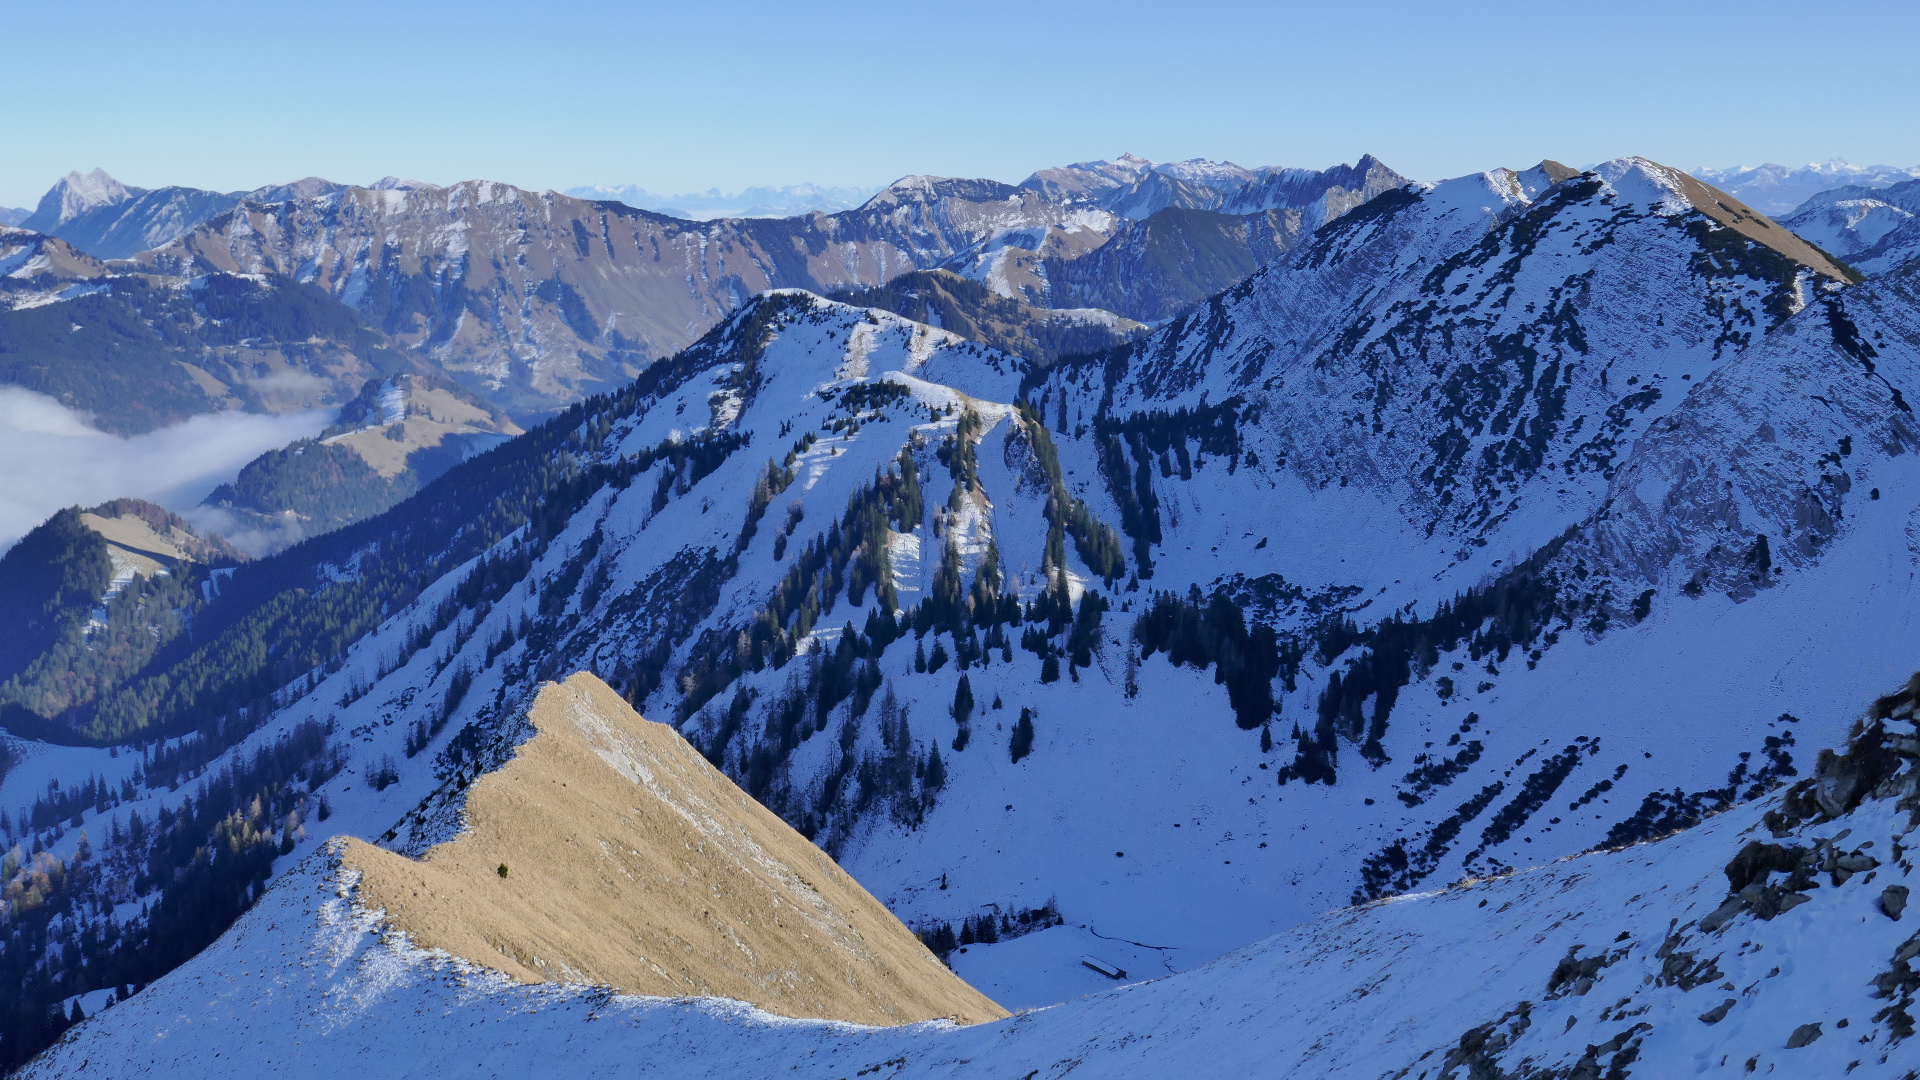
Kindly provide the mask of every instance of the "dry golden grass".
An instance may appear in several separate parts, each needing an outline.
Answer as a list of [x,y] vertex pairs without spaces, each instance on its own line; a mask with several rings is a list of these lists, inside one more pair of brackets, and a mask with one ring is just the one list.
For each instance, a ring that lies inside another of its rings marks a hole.
[[1843,282],[1850,280],[1848,275],[1827,256],[1808,242],[1726,192],[1710,186],[1679,170],[1669,170],[1693,206],[1717,222],[1750,239],[1765,245],[1824,276]]
[[362,843],[349,844],[345,864],[361,874],[359,898],[424,947],[437,948],[527,982],[566,981],[608,984],[632,994],[718,997],[747,1001],[779,1015],[885,1025],[948,1017],[967,1024],[1004,1017],[1008,1013],[953,974],[898,920],[826,855],[729,781],[668,726],[646,721],[599,679],[584,673],[542,688],[530,712],[537,732],[505,767],[476,781],[467,795],[468,831],[415,860]]

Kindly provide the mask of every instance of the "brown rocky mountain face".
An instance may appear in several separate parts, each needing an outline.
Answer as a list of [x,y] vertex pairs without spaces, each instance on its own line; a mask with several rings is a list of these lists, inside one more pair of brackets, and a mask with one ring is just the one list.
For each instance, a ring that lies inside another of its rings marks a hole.
[[144,267],[185,275],[216,270],[296,276],[312,281],[352,306],[402,343],[428,353],[438,366],[519,416],[541,414],[629,379],[648,363],[685,345],[758,292],[781,287],[825,288],[880,284],[903,272],[942,263],[1011,227],[1054,227],[1068,216],[1034,193],[982,182],[910,179],[881,194],[860,210],[843,215],[692,222],[625,207],[484,182],[400,191],[353,189],[317,200],[243,206],[142,259]]
[[[479,394],[520,418],[536,417],[631,378],[650,362],[684,347],[759,291],[792,287],[823,291],[879,286],[909,271],[948,267],[1004,296],[1045,307],[1101,307],[1127,318],[1160,320],[1237,280],[1323,222],[1404,179],[1369,159],[1361,170],[1273,170],[1197,180],[1149,171],[1131,186],[1103,189],[1091,197],[1056,186],[908,176],[853,211],[782,219],[683,220],[625,206],[476,180],[448,187],[355,188],[276,203],[248,202],[136,261],[140,269],[187,276],[215,272],[282,275],[313,283]],[[1136,223],[1126,215],[1149,203],[1162,210]],[[1246,213],[1220,213],[1230,201]]]

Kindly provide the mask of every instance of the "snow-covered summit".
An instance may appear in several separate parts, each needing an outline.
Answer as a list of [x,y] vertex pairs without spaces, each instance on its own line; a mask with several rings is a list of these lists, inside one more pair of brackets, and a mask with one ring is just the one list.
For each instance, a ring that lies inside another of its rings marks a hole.
[[404,177],[381,177],[376,182],[366,185],[377,192],[413,192],[413,190],[433,190],[441,184],[431,184],[424,181],[410,181]]

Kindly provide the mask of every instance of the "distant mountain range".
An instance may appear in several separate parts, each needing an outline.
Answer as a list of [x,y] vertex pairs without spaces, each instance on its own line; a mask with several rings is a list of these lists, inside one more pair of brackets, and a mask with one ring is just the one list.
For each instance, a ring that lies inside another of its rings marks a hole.
[[1719,169],[1698,168],[1691,175],[1734,195],[1766,214],[1778,217],[1789,214],[1819,193],[1850,186],[1877,188],[1920,177],[1920,167],[1856,166],[1836,160],[1796,167],[1775,164]]
[[[1406,181],[1372,157],[1328,171],[1258,169],[1195,161],[1166,165],[1127,157],[1043,171],[1022,184],[909,176],[848,211],[784,218],[726,218],[695,222],[628,206],[475,181],[447,188],[390,178],[363,189],[315,179],[242,193],[127,188],[102,171],[70,174],[48,192],[26,224],[100,260],[130,260],[87,270],[94,277],[135,273],[190,280],[225,273],[308,284],[354,310],[410,357],[455,380],[487,403],[527,422],[633,376],[653,360],[683,347],[756,293],[771,288],[870,289],[911,271],[944,268],[983,283],[998,296],[1041,308],[1100,309],[1123,321],[1159,322],[1231,284],[1340,213]],[[360,390],[362,378],[333,383],[327,401],[342,402]],[[67,290],[45,271],[37,296],[58,298]]]

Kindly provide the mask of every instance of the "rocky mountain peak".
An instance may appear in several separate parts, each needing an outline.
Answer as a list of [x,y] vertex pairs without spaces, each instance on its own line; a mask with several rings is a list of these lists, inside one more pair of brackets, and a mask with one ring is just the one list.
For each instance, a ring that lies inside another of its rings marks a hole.
[[123,203],[142,193],[145,189],[127,188],[101,168],[96,168],[89,173],[71,172],[55,184],[41,199],[34,214],[23,223],[26,228],[47,232],[91,210]]

